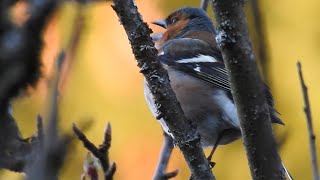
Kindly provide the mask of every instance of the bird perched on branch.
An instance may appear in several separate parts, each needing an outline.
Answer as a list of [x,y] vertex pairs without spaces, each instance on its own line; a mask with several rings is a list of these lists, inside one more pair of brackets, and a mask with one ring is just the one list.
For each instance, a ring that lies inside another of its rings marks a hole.
[[[162,36],[158,41],[159,56],[159,60],[168,73],[172,88],[187,118],[197,126],[197,131],[200,135],[201,139],[201,146],[207,147],[227,144],[241,137],[240,126],[236,108],[232,97],[230,84],[221,53],[215,40],[216,33],[212,21],[203,10],[196,8],[187,7],[176,10],[172,13],[163,21],[157,21],[153,23],[166,29]],[[265,85],[265,94],[268,101],[272,123],[284,124],[277,116],[277,113],[274,108],[274,103],[273,98],[268,87]],[[157,117],[157,109],[147,83],[145,83],[145,94],[146,100],[154,116]],[[163,119],[159,119],[163,129],[166,133],[172,136],[167,127]]]
[[[221,53],[217,45],[215,38],[216,34],[214,26],[211,20],[202,9],[187,7],[176,10],[164,20],[152,23],[167,29],[161,36],[155,35],[156,45],[159,52],[158,57],[159,60],[168,73],[171,85],[186,117],[190,121],[197,127],[197,131],[200,135],[201,143],[202,147],[213,147],[208,159],[210,163],[213,154],[217,146],[227,144],[241,137],[240,124],[235,104],[232,97],[230,84]],[[163,119],[159,115],[152,95],[146,81],[145,82],[145,97],[148,105],[152,113],[159,121],[165,133],[174,139]],[[264,85],[264,90],[268,105],[272,123],[285,125],[277,116],[278,112],[274,108],[274,103],[272,95],[268,87]],[[161,172],[156,172],[155,177],[167,177]],[[293,179],[283,164],[283,168],[290,180]],[[159,164],[157,170],[161,169],[162,164]],[[171,155],[165,155],[161,158],[167,158]]]

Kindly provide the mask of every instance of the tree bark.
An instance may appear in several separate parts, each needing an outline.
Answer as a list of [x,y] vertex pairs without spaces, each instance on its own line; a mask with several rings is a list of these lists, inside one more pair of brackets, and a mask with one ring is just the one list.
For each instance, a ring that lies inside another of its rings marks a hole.
[[252,178],[256,180],[264,179],[285,179],[284,172],[282,166],[281,160],[278,154],[275,140],[273,136],[269,111],[264,93],[263,86],[254,57],[248,33],[246,19],[243,10],[244,0],[212,0],[213,9],[218,23],[216,40],[221,50],[228,74],[234,100],[236,104],[244,143],[251,172]]
[[209,166],[209,164],[201,147],[200,142],[200,137],[196,132],[196,128],[186,119],[179,103],[171,87],[167,73],[158,60],[157,51],[150,36],[151,31],[148,27],[146,23],[143,22],[141,16],[132,0],[114,0],[113,8],[117,14],[128,36],[134,54],[140,68],[140,71],[144,76],[148,84],[153,95],[160,114],[159,118],[163,118],[169,128],[171,133],[174,135],[176,143],[182,152],[185,158],[193,176],[196,179],[214,179],[214,177]]

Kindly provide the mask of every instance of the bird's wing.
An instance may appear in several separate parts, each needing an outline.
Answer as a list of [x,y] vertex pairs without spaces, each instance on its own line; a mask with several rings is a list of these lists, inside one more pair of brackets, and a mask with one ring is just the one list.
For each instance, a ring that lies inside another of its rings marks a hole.
[[[197,39],[185,38],[171,40],[164,44],[162,48],[159,53],[159,58],[160,62],[164,65],[182,72],[206,82],[217,88],[219,88],[225,91],[229,98],[233,101],[230,84],[228,80],[228,76],[223,61],[222,56],[219,50],[213,49],[210,45],[203,41]],[[275,115],[276,111],[274,109],[274,101],[271,93],[269,88],[265,84],[265,93],[270,109],[272,116],[272,121],[276,123],[283,124],[283,122]]]
[[163,48],[160,50],[159,57],[160,62],[164,65],[169,66],[172,68],[204,81],[216,87],[225,90],[229,95],[228,96],[232,98],[230,85],[228,81],[228,78],[222,58],[221,54],[219,51],[212,48],[205,42],[200,40],[188,38],[182,38],[178,39],[171,40],[164,44]]
[[[192,57],[183,58],[172,61],[173,57],[169,55],[163,55],[159,56],[161,63],[172,68],[185,73],[191,76],[195,77],[208,83],[218,88],[220,88],[230,93],[231,91],[230,85],[228,81],[228,77],[225,69],[223,63],[219,62],[214,62],[214,58],[212,56],[200,54],[198,56]],[[201,62],[201,60],[211,61],[213,62]]]

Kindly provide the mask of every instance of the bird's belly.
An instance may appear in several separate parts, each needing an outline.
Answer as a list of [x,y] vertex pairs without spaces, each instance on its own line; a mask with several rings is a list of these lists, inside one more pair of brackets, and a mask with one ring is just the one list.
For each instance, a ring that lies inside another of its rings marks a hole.
[[[230,102],[218,102],[220,101],[224,101],[227,99],[222,96],[226,96],[224,93],[218,92],[223,90],[218,89],[214,89],[210,86],[206,84],[202,84],[204,82],[189,78],[184,77],[184,74],[173,74],[168,71],[171,82],[171,85],[182,108],[187,118],[193,122],[197,127],[197,131],[201,137],[201,143],[203,147],[213,146],[216,142],[219,134],[227,129],[231,129],[230,133],[226,134],[222,139],[219,144],[226,144],[232,142],[240,137],[240,131],[237,125],[238,121],[237,117],[231,120],[228,116],[225,115],[225,112],[233,110],[226,110],[222,108],[235,108],[222,105]],[[154,116],[157,117],[159,114],[155,105],[153,97],[145,81],[145,98],[150,109]],[[160,119],[159,121],[164,131],[172,137],[174,138],[169,131],[169,129],[163,119]],[[179,81],[174,80],[173,76],[183,76],[179,77]]]

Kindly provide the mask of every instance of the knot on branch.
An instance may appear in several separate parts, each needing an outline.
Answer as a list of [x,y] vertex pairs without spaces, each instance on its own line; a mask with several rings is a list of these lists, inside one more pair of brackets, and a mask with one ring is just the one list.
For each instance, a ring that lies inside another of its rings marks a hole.
[[[218,45],[221,49],[228,45],[235,44],[237,40],[241,35],[236,33],[234,31],[236,24],[229,19],[225,19],[227,20],[224,20],[218,25],[217,30],[216,41]],[[228,12],[227,11],[222,14],[228,14]]]
[[175,139],[175,144],[181,148],[190,147],[196,145],[194,144],[200,145],[200,139],[201,139],[198,133],[194,132],[190,132],[187,136],[186,138],[185,136],[185,140],[183,140]]
[[[128,35],[128,37],[131,43],[131,40],[140,40],[138,39],[142,38],[144,39],[148,37],[148,39],[148,41],[144,40],[144,41],[148,43],[153,41],[150,41],[149,38],[151,39],[151,37],[149,36],[145,36],[148,34],[152,34],[153,32],[149,27],[147,23],[143,22],[141,24],[137,24],[136,28],[133,32]],[[141,20],[141,17],[140,18]]]

